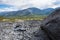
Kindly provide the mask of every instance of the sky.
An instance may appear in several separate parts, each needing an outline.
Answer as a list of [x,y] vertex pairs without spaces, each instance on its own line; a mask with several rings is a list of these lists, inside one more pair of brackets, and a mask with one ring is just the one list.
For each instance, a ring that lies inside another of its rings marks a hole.
[[0,12],[7,11],[13,11],[20,10],[32,7],[35,7],[41,9],[51,8],[55,8],[60,7],[60,0],[0,0]]

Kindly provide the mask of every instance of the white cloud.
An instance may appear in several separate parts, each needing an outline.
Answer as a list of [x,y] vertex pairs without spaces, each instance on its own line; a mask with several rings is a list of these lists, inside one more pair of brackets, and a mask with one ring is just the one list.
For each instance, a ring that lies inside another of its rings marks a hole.
[[15,6],[16,7],[21,9],[21,8],[25,9],[24,8],[32,7],[43,8],[55,7],[54,6],[56,5],[53,3],[57,1],[55,0],[2,0],[3,3]]
[[17,11],[19,9],[15,8],[11,7],[12,8],[6,8],[0,9],[0,12],[5,12],[3,11],[7,12],[12,11]]
[[60,6],[60,4],[58,5],[57,5],[54,3],[59,2],[59,0],[58,1],[56,0],[0,0],[0,5],[1,3],[11,5],[15,7],[12,7],[8,8],[0,9],[1,12],[6,11],[14,11],[20,9],[18,10],[25,9],[31,7],[36,7],[41,9],[48,8],[55,8]]
[[42,0],[35,0],[37,1],[32,0],[30,1],[35,7],[42,8],[47,8],[53,6],[51,5],[55,5],[53,4],[54,0],[44,0],[46,1]]

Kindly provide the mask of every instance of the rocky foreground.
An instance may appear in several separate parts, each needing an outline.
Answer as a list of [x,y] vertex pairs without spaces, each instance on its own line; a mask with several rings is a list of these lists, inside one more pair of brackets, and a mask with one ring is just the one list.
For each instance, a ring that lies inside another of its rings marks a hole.
[[40,21],[22,21],[20,22],[0,22],[0,40],[34,40],[32,38],[34,34],[34,32],[37,32],[37,29],[38,31],[41,23]]

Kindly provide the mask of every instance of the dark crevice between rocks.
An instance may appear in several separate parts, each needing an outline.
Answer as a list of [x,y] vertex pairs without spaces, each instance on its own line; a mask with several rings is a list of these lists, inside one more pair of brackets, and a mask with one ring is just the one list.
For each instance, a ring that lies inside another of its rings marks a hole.
[[43,27],[44,26],[41,26],[41,30],[43,30],[47,36],[48,36],[49,40],[56,40],[56,38],[48,29]]
[[50,23],[57,23],[57,20],[56,19],[59,19],[57,18],[52,20],[48,22],[44,25],[46,25]]

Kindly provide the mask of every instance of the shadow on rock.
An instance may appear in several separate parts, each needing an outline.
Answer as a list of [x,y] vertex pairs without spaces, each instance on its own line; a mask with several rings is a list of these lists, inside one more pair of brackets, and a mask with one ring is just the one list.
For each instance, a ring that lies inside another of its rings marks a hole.
[[55,8],[57,9],[53,11],[47,18],[43,20],[40,28],[38,32],[37,33],[35,32],[33,37],[32,40],[60,40],[60,8]]

